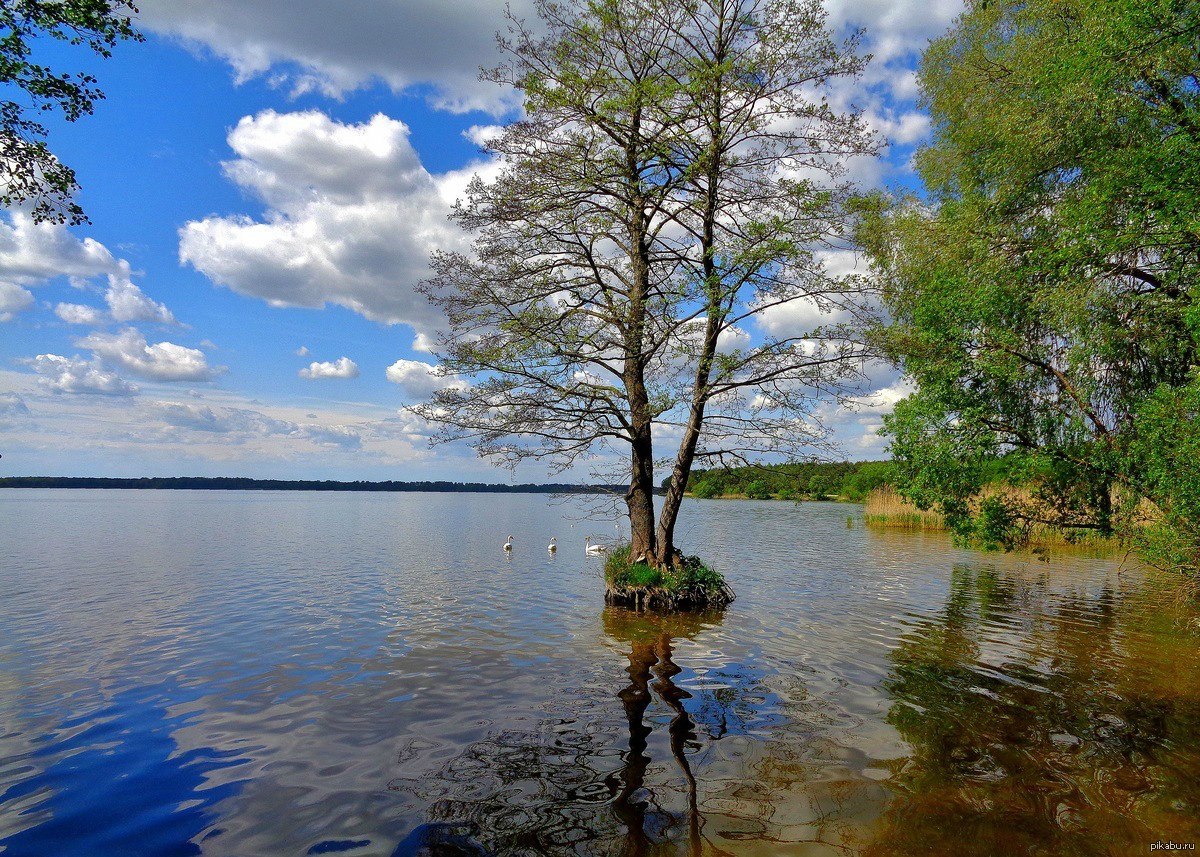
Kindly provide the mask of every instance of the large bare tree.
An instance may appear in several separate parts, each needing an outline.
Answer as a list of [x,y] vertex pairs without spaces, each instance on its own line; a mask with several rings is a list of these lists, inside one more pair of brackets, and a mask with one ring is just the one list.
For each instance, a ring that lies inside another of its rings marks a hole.
[[[818,0],[602,0],[560,3],[540,2],[538,32],[515,20],[502,44],[510,61],[488,75],[524,93],[526,118],[508,126],[486,146],[503,164],[494,180],[475,179],[453,215],[474,237],[472,252],[434,254],[435,275],[423,288],[450,320],[439,357],[444,371],[471,376],[471,387],[447,389],[416,410],[443,426],[438,440],[469,440],[483,454],[509,464],[540,458],[561,469],[605,450],[624,448],[629,456],[631,555],[662,566],[678,561],[673,532],[690,471],[697,461],[744,461],[766,454],[795,457],[823,438],[816,405],[846,392],[860,371],[862,356],[852,343],[815,330],[754,340],[747,329],[755,318],[800,300],[822,308],[852,300],[845,282],[830,276],[820,261],[821,251],[839,247],[846,230],[848,186],[841,180],[844,158],[873,152],[873,141],[853,111],[838,113],[825,101],[831,82],[861,73],[856,37],[839,44],[828,33]],[[656,433],[679,444],[668,458],[672,479],[656,523],[654,504]]]

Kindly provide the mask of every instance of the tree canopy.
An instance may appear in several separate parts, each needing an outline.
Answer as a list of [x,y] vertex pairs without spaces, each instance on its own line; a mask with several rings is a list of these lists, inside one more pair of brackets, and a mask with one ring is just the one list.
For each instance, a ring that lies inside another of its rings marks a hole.
[[38,43],[47,39],[83,47],[106,59],[119,41],[141,38],[131,23],[137,7],[126,0],[1,0],[0,13],[0,81],[6,90],[0,101],[0,202],[6,207],[27,206],[35,221],[86,223],[84,211],[73,198],[79,187],[73,170],[52,154],[46,142],[48,129],[39,118],[42,114],[56,112],[71,122],[93,112],[96,101],[105,98],[96,78],[87,72],[61,72],[35,59]]
[[[835,112],[823,97],[830,82],[862,71],[856,38],[839,44],[826,32],[824,10],[816,0],[594,0],[584,3],[539,3],[541,36],[518,20],[502,43],[510,62],[487,75],[522,92],[526,116],[486,144],[502,165],[498,177],[474,180],[454,216],[475,237],[472,252],[439,252],[426,293],[445,310],[451,329],[439,353],[445,371],[469,375],[476,383],[441,392],[418,412],[444,425],[443,439],[468,439],[484,454],[509,464],[534,457],[564,468],[606,449],[623,449],[629,457],[632,554],[656,563],[673,562],[675,517],[694,461],[742,461],[764,452],[788,455],[823,438],[813,404],[818,394],[839,392],[857,373],[862,357],[855,345],[815,331],[799,331],[753,344],[745,328],[766,310],[798,300],[822,306],[847,302],[847,285],[825,273],[817,253],[847,241],[850,189],[842,178],[842,158],[873,151],[873,142],[854,113]],[[655,528],[655,432],[679,444],[665,462],[673,475]]]
[[[1195,415],[1196,311],[1193,301],[1200,256],[1200,4],[1175,0],[975,0],[945,36],[931,44],[921,63],[920,82],[935,134],[916,160],[928,197],[868,203],[861,237],[873,256],[893,322],[883,334],[884,345],[918,386],[886,422],[908,495],[925,505],[939,505],[964,532],[984,523],[1008,527],[1013,542],[1034,522],[1105,531],[1149,513],[1169,522],[1178,480],[1195,478],[1181,462],[1154,470],[1174,477],[1150,479],[1146,457],[1172,456],[1196,441],[1174,437],[1172,448],[1142,441],[1169,412]],[[985,467],[1001,456],[1011,480],[1033,487],[1033,494],[980,495]]]

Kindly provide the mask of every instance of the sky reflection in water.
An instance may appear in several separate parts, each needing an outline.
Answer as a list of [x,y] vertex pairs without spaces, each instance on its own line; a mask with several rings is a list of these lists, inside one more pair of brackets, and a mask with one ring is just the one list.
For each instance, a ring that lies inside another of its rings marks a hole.
[[[0,854],[9,855],[528,854],[1145,854],[1154,840],[1200,840],[1200,631],[1195,610],[1176,602],[1161,582],[1106,558],[1057,557],[1050,563],[957,550],[938,537],[872,533],[846,524],[856,506],[692,501],[682,517],[683,541],[728,572],[740,597],[724,614],[656,619],[602,606],[596,560],[583,557],[584,535],[610,537],[611,524],[581,520],[580,507],[531,496],[8,491],[1,494],[0,719]],[[511,558],[499,550],[508,532],[518,536]],[[563,546],[555,557],[544,549],[553,534]]]

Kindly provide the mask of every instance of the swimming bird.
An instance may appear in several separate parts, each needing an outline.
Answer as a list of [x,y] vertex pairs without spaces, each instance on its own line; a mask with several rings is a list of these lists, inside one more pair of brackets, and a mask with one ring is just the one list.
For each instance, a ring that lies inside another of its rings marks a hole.
[[590,536],[588,536],[585,541],[585,553],[589,555],[601,555],[606,553],[608,549],[607,546],[602,544],[592,545],[590,540]]
[[508,535],[508,541],[505,542],[502,549],[506,552],[511,552],[513,548],[513,535]]
[[548,545],[548,552],[553,553],[557,551],[556,537],[552,537]]

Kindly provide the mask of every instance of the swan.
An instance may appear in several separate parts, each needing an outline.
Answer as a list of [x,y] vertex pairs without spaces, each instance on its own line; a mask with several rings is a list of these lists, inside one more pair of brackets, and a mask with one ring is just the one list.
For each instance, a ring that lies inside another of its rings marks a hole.
[[602,555],[606,553],[608,549],[606,545],[599,544],[595,545],[591,544],[590,536],[588,536],[585,541],[585,553],[589,555]]
[[548,552],[553,553],[557,551],[556,537],[552,537],[548,545]]
[[508,541],[505,542],[502,549],[506,552],[511,552],[513,548],[513,535],[508,535]]

